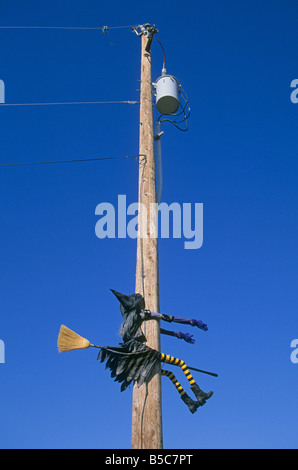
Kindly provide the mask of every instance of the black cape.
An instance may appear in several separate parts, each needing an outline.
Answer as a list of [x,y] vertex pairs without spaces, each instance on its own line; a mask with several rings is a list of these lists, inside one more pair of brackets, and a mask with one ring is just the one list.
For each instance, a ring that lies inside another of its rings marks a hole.
[[108,346],[101,349],[98,355],[98,359],[102,362],[106,361],[106,369],[111,369],[111,377],[115,377],[115,381],[122,383],[121,386],[121,391],[124,391],[130,385],[132,381],[137,383],[138,386],[141,386],[149,376],[155,364],[160,361],[161,353],[134,339],[121,344],[119,347],[110,347]]

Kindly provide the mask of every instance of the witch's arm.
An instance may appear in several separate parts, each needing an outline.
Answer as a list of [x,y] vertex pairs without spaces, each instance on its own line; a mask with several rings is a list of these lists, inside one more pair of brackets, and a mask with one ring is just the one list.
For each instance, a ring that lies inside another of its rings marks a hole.
[[[197,326],[203,330],[207,331],[207,325],[200,321],[193,319],[185,319],[181,318],[153,312],[149,310],[143,310],[141,313],[141,317],[144,321],[152,319],[156,319],[163,320],[169,322],[175,322],[185,324],[189,324],[193,326]],[[161,334],[164,334],[182,339],[191,344],[195,344],[195,340],[193,339],[193,335],[179,331],[178,332],[166,330],[161,328],[160,331]]]
[[193,344],[195,343],[195,339],[193,339],[193,335],[191,335],[187,333],[171,331],[160,328],[160,333],[163,334],[176,337],[180,339],[182,339],[191,344]]
[[201,329],[205,331],[209,330],[208,329],[208,326],[200,320],[192,319],[186,319],[169,315],[153,312],[149,310],[143,310],[144,320],[150,319],[154,319],[154,318],[166,321],[167,322],[173,322],[183,324],[187,324],[192,326],[196,326]]

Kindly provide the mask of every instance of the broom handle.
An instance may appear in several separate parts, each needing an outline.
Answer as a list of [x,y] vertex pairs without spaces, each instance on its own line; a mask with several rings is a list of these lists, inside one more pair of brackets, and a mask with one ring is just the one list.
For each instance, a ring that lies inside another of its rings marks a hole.
[[216,373],[211,372],[199,369],[192,367],[187,366],[188,369],[203,373],[216,377],[218,377],[218,374]]
[[[188,369],[203,373],[216,377],[218,377],[218,374],[216,373],[211,372],[207,371],[192,367],[188,366],[187,367]],[[96,345],[90,344],[90,346],[101,349],[105,349],[105,347],[103,347]]]

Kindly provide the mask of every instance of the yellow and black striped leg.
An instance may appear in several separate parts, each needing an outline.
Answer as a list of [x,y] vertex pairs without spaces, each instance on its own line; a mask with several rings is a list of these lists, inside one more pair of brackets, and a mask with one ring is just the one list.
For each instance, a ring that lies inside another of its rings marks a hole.
[[176,388],[179,393],[181,397],[185,394],[186,394],[185,390],[183,388],[176,378],[174,374],[171,371],[167,370],[161,370],[161,375],[166,376],[170,379]]
[[174,357],[161,353],[161,362],[162,362],[178,366],[181,368],[185,375],[190,385],[192,390],[196,397],[198,401],[200,401],[201,405],[205,404],[206,400],[210,398],[213,394],[213,392],[203,392],[195,381],[187,366],[184,361]]
[[191,413],[195,413],[198,407],[202,405],[199,403],[201,402],[192,400],[187,394],[172,372],[167,370],[161,370],[161,375],[163,376],[167,376],[172,382],[179,393],[181,398],[188,407],[191,412]]

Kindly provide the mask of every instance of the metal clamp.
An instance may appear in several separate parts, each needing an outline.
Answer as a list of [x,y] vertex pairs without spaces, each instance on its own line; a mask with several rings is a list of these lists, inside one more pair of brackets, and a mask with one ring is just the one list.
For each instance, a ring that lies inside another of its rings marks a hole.
[[154,34],[159,32],[155,27],[155,25],[152,26],[148,23],[147,23],[143,25],[139,25],[133,28],[133,31],[139,36],[145,35],[148,39],[148,41],[145,49],[147,53],[150,53],[151,47],[152,42]]

